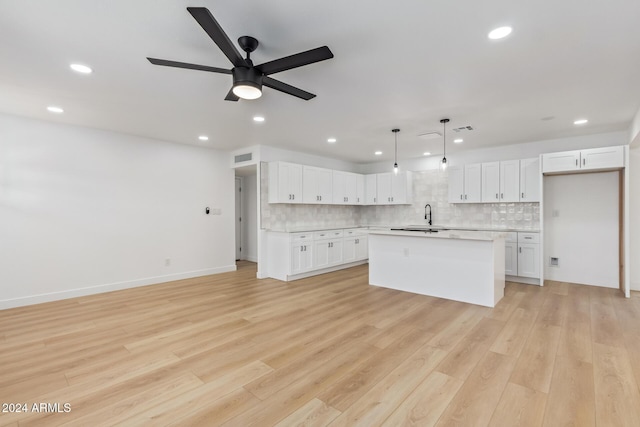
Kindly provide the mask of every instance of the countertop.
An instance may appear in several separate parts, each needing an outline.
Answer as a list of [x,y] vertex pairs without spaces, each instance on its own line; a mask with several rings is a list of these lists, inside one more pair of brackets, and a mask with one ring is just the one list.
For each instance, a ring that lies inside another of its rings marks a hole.
[[445,239],[477,240],[486,241],[493,241],[499,239],[504,239],[506,236],[505,232],[485,231],[459,230],[441,230],[436,232],[418,231],[390,230],[370,230],[369,235],[385,235],[405,237],[419,237]]
[[266,231],[290,233],[299,232],[308,232],[332,230],[360,229],[373,230],[389,230],[393,228],[424,228],[443,229],[459,231],[474,231],[497,232],[523,232],[538,233],[540,229],[518,229],[483,227],[473,227],[449,225],[438,225],[430,226],[423,224],[416,224],[410,225],[402,224],[400,225],[364,225],[342,226],[315,226],[293,227],[270,229],[265,229]]

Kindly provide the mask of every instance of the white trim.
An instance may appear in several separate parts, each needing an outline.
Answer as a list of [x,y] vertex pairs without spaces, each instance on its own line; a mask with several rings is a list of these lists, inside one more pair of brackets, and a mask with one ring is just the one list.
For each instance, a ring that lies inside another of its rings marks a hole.
[[335,266],[322,269],[319,269],[297,274],[293,275],[286,275],[286,281],[291,281],[309,277],[316,276],[322,274],[336,271],[368,263],[368,260],[363,260],[345,264],[340,264]]
[[542,280],[535,278],[530,278],[515,276],[511,276],[507,275],[506,277],[505,275],[505,282],[512,282],[525,284],[538,286],[542,286],[541,281],[542,283]]
[[72,298],[102,293],[156,284],[197,277],[233,271],[237,269],[235,265],[224,266],[167,275],[151,277],[129,281],[119,282],[86,287],[59,292],[55,292],[16,298],[5,300],[0,300],[0,310],[42,303]]
[[626,298],[630,298],[631,282],[631,278],[630,253],[631,249],[630,240],[631,237],[630,224],[630,172],[629,166],[630,160],[629,146],[624,146],[624,175],[623,179],[624,183],[624,199],[623,203],[624,207],[623,218],[623,234],[624,262],[624,268],[623,272],[624,278],[624,293]]

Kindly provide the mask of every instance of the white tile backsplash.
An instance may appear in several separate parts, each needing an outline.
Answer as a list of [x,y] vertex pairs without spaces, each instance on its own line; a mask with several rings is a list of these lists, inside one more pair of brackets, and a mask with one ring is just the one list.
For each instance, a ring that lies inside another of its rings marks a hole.
[[496,203],[448,204],[448,187],[447,172],[439,170],[418,171],[413,173],[413,205],[350,206],[324,205],[268,204],[268,164],[263,164],[261,170],[261,202],[262,218],[261,229],[286,230],[305,228],[355,227],[361,225],[405,225],[426,224],[424,217],[425,204],[429,203],[432,208],[433,225],[465,227],[534,230],[539,230],[539,203]]

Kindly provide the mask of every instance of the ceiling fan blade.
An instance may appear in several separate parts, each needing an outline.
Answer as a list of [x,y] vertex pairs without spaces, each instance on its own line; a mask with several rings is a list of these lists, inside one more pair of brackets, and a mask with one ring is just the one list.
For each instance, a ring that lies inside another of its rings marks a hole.
[[326,46],[321,47],[278,59],[256,66],[256,68],[266,75],[272,74],[321,61],[333,58],[334,56],[330,49]]
[[267,76],[263,77],[263,85],[290,95],[292,95],[305,100],[309,100],[315,97],[316,95],[305,91],[272,78]]
[[232,74],[231,70],[224,69],[220,68],[181,62],[159,59],[146,57],[152,64],[157,65],[172,67],[189,69],[205,71],[226,74]]
[[233,86],[229,91],[225,98],[226,101],[238,101],[239,99],[239,97],[233,93]]
[[187,9],[204,30],[222,51],[235,67],[242,66],[246,68],[247,64],[244,58],[240,54],[225,32],[207,8],[199,7],[188,7]]

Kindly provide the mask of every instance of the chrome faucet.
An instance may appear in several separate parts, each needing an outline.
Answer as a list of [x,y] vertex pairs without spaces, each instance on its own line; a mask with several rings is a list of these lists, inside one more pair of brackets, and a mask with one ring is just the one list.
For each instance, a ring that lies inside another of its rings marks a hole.
[[[425,207],[425,220],[429,219],[428,220],[428,223],[431,227],[432,223],[432,217],[431,206],[430,204],[426,204]],[[429,208],[427,214],[427,207]]]

